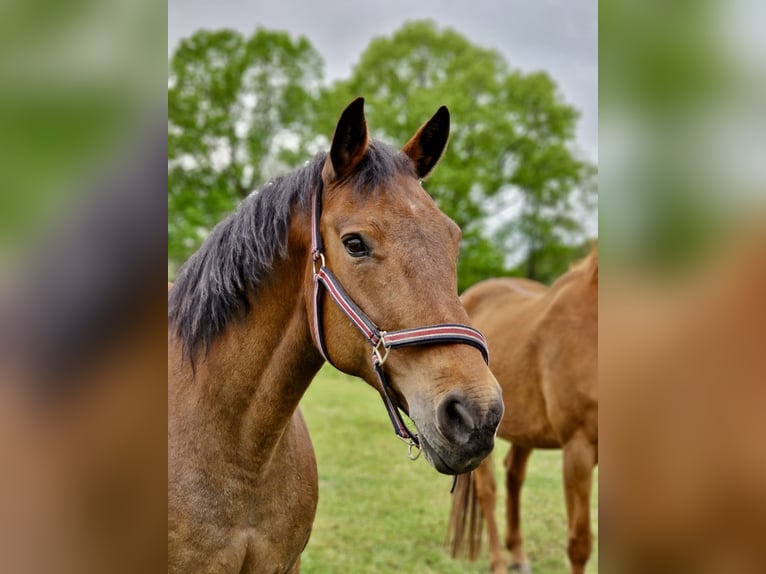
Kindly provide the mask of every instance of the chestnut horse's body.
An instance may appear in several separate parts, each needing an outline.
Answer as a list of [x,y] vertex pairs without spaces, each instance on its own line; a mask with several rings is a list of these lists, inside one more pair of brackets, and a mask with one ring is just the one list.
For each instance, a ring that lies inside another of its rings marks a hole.
[[[484,333],[489,343],[493,371],[503,389],[506,410],[497,435],[511,442],[512,447],[505,461],[506,468],[508,530],[505,544],[512,554],[514,569],[529,570],[523,549],[520,522],[520,493],[529,456],[533,448],[562,448],[564,456],[564,480],[569,528],[569,556],[573,572],[582,572],[591,551],[590,504],[592,473],[598,458],[597,350],[598,344],[598,257],[595,251],[588,258],[561,277],[550,287],[525,279],[492,279],[479,283],[465,292],[462,298],[473,325]],[[453,555],[463,542],[466,517],[473,511],[474,519],[469,537],[471,558],[475,558],[479,548],[481,525],[475,518],[476,509],[468,507],[478,504],[488,524],[492,571],[498,574],[507,570],[495,519],[495,484],[489,457],[470,475],[460,475],[453,503],[450,529],[453,534]]]
[[[337,125],[330,152],[249,197],[235,214],[218,226],[186,265],[169,292],[168,435],[168,572],[263,573],[285,574],[299,571],[299,556],[308,541],[316,508],[318,487],[314,453],[297,404],[324,360],[312,335],[315,304],[324,307],[318,326],[328,357],[336,367],[378,387],[369,344],[325,293],[314,299],[315,262],[312,257],[311,195],[322,194],[320,230],[324,246],[323,261],[362,310],[381,328],[389,331],[443,322],[465,323],[468,319],[456,294],[456,265],[459,230],[437,207],[418,182],[435,166],[446,144],[450,116],[442,107],[399,152],[368,138],[361,98],[346,108]],[[466,345],[438,345],[393,350],[385,365],[394,403],[416,423],[424,456],[442,473],[470,472],[491,451],[502,408],[500,389],[478,350]]]

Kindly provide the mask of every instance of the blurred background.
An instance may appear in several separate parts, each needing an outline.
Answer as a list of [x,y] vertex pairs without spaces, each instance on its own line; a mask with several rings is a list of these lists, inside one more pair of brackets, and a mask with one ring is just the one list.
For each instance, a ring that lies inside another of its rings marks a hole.
[[0,469],[0,571],[22,573],[162,572],[166,559],[166,328],[164,290],[166,227],[166,59],[167,13],[163,4],[142,0],[76,0],[72,2],[2,0],[0,10]]
[[603,0],[599,4],[599,111],[600,127],[599,220],[602,272],[599,287],[600,482],[601,560],[604,571],[745,573],[766,571],[766,499],[765,394],[766,307],[762,294],[766,271],[766,205],[766,39],[762,33],[766,4],[748,0],[657,1]]

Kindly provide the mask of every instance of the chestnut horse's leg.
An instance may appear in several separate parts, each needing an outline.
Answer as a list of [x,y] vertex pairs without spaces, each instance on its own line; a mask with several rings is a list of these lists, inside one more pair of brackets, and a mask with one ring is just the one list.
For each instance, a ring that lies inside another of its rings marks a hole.
[[503,555],[495,514],[496,500],[496,482],[494,478],[492,464],[492,456],[484,459],[480,465],[474,471],[474,487],[478,501],[487,524],[490,552],[490,566],[493,574],[506,574],[506,562]]
[[597,459],[597,448],[590,443],[584,435],[577,433],[563,448],[564,468],[564,482],[568,519],[568,554],[570,561],[572,574],[582,574],[592,549],[592,536],[590,522],[590,504],[593,469]]
[[521,490],[526,474],[527,463],[532,449],[513,444],[505,459],[507,496],[506,503],[508,528],[506,538],[506,545],[512,556],[511,570],[519,572],[532,572],[523,549],[523,538],[521,532],[520,508],[521,504]]

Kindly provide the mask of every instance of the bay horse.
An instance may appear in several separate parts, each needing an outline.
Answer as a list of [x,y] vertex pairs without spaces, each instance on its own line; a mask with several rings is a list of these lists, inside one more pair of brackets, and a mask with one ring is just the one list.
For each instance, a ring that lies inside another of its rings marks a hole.
[[[326,358],[342,371],[359,377],[380,391],[397,433],[442,473],[456,474],[473,470],[491,451],[503,407],[500,387],[487,366],[484,340],[477,331],[461,324],[469,321],[457,295],[456,264],[461,232],[419,184],[442,156],[449,134],[449,112],[443,105],[399,151],[369,137],[361,98],[357,98],[339,116],[329,153],[320,153],[301,168],[266,185],[246,199],[235,213],[215,227],[200,249],[185,264],[168,294],[168,572],[263,573],[296,573],[313,524],[318,494],[316,463],[308,431],[297,404]],[[417,434],[407,430],[399,415],[399,408],[417,425]]]
[[[528,460],[533,448],[563,448],[563,472],[569,531],[568,554],[573,574],[583,572],[591,551],[590,500],[593,469],[598,460],[598,407],[597,388],[598,322],[598,255],[596,250],[558,279],[550,288],[528,279],[502,278],[483,281],[468,289],[461,297],[473,325],[486,335],[493,359],[492,370],[503,390],[505,413],[498,430],[498,436],[513,443],[505,460],[508,529],[505,543],[513,558],[511,569],[528,573],[530,568],[523,549],[520,518],[520,493],[525,477]],[[459,475],[454,493],[448,535],[452,537],[452,553],[454,558],[468,541],[468,558],[475,559],[479,552],[482,524],[479,511],[487,521],[492,573],[499,574],[507,571],[495,518],[495,485],[491,460],[488,456],[473,473]]]

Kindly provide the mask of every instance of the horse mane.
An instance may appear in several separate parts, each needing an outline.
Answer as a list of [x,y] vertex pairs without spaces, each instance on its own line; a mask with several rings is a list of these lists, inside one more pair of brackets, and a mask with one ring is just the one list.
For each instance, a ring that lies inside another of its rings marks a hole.
[[[323,151],[307,162],[304,166],[266,184],[242,201],[236,211],[216,225],[199,249],[182,266],[169,294],[168,305],[168,321],[182,341],[184,356],[193,361],[202,347],[207,352],[213,342],[233,319],[245,316],[251,311],[247,294],[254,295],[269,273],[276,258],[286,258],[288,249],[287,240],[292,208],[309,210],[312,190],[321,191],[323,185],[321,174],[327,155]],[[356,172],[349,177],[348,183],[355,195],[366,197],[391,181],[398,172],[416,177],[413,164],[407,156],[380,141],[372,140]]]
[[569,279],[573,277],[583,277],[588,284],[598,284],[598,246],[594,243],[591,251],[586,257],[571,264],[568,272],[561,276],[556,283],[564,279]]
[[591,284],[598,284],[598,245],[594,243],[591,253],[581,262],[580,267],[584,272],[587,282]]

